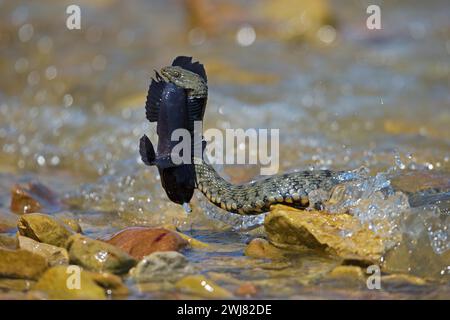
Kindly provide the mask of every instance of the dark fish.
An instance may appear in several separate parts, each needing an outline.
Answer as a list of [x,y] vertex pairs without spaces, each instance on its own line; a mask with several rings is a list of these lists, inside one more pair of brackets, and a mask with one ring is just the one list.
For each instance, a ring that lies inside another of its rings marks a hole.
[[156,165],[160,174],[162,185],[171,201],[180,204],[190,203],[195,187],[195,171],[192,159],[187,163],[178,164],[173,162],[171,154],[173,149],[180,141],[171,141],[172,133],[177,129],[188,129],[189,121],[186,104],[187,99],[185,90],[171,83],[166,82],[157,74],[156,76],[157,80],[152,79],[147,99],[146,108],[146,115],[148,120],[152,122],[157,121],[158,144],[156,154],[150,139],[145,135],[141,138],[139,147],[142,160],[148,166]]

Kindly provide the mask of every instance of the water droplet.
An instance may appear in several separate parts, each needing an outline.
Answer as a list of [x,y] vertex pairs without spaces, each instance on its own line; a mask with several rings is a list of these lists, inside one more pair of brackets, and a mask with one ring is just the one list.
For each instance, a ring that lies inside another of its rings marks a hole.
[[44,166],[46,162],[45,158],[41,155],[40,154],[37,158],[37,162],[39,166]]
[[50,66],[46,69],[45,74],[45,75],[48,80],[52,80],[56,78],[57,74],[57,68],[54,66]]
[[183,206],[182,204],[184,211],[185,209],[185,212],[189,214],[190,212],[191,214],[192,210],[189,204],[190,203],[183,203]]
[[60,162],[60,160],[58,156],[53,156],[50,161],[51,165],[54,165],[55,166],[59,164]]
[[32,25],[30,24],[24,24],[19,30],[18,34],[20,41],[25,42],[29,41],[32,37],[34,32],[34,29]]
[[253,27],[249,25],[247,25],[242,27],[237,31],[236,38],[237,43],[241,46],[249,46],[253,44],[256,39],[256,33]]
[[29,67],[29,63],[27,59],[22,57],[16,60],[15,65],[14,67],[17,73],[21,73],[25,72],[28,68]]
[[407,167],[406,166],[402,161],[399,154],[397,152],[394,157],[396,166],[400,169],[403,170]]
[[317,35],[320,41],[324,42],[326,44],[330,44],[335,41],[337,35],[336,30],[335,28],[329,25],[324,25],[318,30]]
[[69,94],[65,94],[63,98],[63,101],[64,105],[66,108],[71,106],[73,103],[73,97]]
[[37,71],[33,71],[31,72],[30,72],[27,78],[27,81],[30,86],[33,86],[38,84],[40,80],[40,76],[38,72]]
[[197,46],[202,44],[205,42],[206,36],[204,30],[200,28],[194,28],[188,32],[188,39],[191,45]]

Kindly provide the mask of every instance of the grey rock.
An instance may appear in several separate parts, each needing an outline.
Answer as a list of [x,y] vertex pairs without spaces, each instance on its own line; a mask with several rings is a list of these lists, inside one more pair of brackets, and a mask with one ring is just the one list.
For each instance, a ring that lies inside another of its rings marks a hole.
[[140,283],[144,282],[161,281],[175,281],[186,275],[194,272],[194,268],[189,263],[185,256],[175,251],[168,251],[164,252],[155,252],[143,258],[130,272],[131,278],[135,281]]

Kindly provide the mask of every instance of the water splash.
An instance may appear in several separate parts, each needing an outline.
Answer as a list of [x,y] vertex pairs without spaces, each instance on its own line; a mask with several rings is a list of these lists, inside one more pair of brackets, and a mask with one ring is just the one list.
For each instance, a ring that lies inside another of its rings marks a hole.
[[394,245],[400,235],[398,227],[399,220],[402,214],[410,208],[407,196],[401,192],[395,191],[391,185],[391,181],[386,173],[379,173],[374,176],[369,176],[366,171],[356,176],[352,180],[344,182],[340,185],[336,186],[332,193],[329,201],[324,204],[326,212],[335,213],[348,213],[358,218],[362,223],[367,224],[370,229],[387,239],[390,239],[390,245]]
[[[448,210],[450,196],[449,192],[440,192],[432,189],[428,192],[422,191],[408,195],[395,189],[391,184],[392,172],[396,172],[391,168],[386,172],[382,172],[372,176],[362,174],[350,176],[345,173],[344,178],[353,178],[353,180],[343,182],[334,189],[329,201],[325,203],[325,210],[331,213],[349,213],[356,217],[363,223],[367,224],[369,228],[385,239],[388,247],[393,247],[403,241],[422,242],[424,233],[428,239],[428,244],[433,250],[436,255],[441,255],[450,249],[450,235],[449,231],[450,217]],[[421,250],[412,245],[411,252]],[[430,254],[429,259],[441,259]],[[395,163],[400,170],[403,163]]]
[[231,226],[232,230],[237,231],[244,231],[253,229],[263,224],[266,213],[261,214],[252,216],[247,216],[231,213],[219,208],[212,204],[208,202],[203,195],[198,194],[197,198],[199,201],[202,210],[209,219],[220,221],[230,226]]
[[192,208],[190,207],[189,203],[183,203],[183,208],[187,214],[191,213],[192,212]]

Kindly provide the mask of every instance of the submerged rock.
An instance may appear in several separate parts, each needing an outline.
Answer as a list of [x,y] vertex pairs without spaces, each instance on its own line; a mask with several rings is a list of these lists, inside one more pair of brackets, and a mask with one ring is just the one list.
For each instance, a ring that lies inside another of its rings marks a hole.
[[123,250],[136,259],[140,259],[154,252],[163,251],[179,251],[188,245],[188,242],[175,232],[161,228],[135,227],[130,227],[119,232],[112,236],[107,242]]
[[0,248],[0,278],[8,278],[31,279],[37,279],[48,267],[48,263],[46,259],[41,256],[31,252],[24,250],[16,250],[4,249]]
[[190,248],[201,250],[214,250],[214,246],[212,246],[212,245],[198,240],[185,234],[180,232],[176,232],[179,236],[188,242]]
[[428,284],[426,280],[422,278],[411,275],[405,274],[391,274],[389,275],[383,275],[381,278],[381,283],[383,287],[390,289],[398,289],[403,287],[420,286],[424,286]]
[[208,278],[216,282],[226,283],[231,285],[238,286],[242,284],[242,281],[238,279],[229,273],[220,272],[216,272],[212,271],[205,274]]
[[45,258],[48,262],[50,266],[60,265],[69,263],[69,258],[67,250],[63,248],[44,243],[39,242],[27,237],[19,235],[17,236],[18,248],[29,251],[41,256]]
[[44,184],[32,182],[24,185],[14,185],[11,190],[11,200],[10,207],[12,212],[19,214],[23,214],[27,213],[38,212],[45,208],[50,211],[53,210],[59,206],[59,202],[55,193],[48,188]]
[[337,255],[346,259],[361,260],[379,262],[385,250],[383,240],[373,232],[359,222],[359,220],[347,214],[331,214],[315,211],[303,211],[284,206],[277,205],[266,217],[264,225],[271,243],[280,247],[294,249],[299,246],[305,246],[311,249],[328,252]]
[[367,278],[365,274],[361,268],[357,266],[343,265],[345,266],[338,266],[331,271],[328,275],[328,278],[339,279],[345,279],[363,281]]
[[101,241],[88,238],[79,234],[75,234],[69,238],[67,247],[69,254],[70,262],[81,266],[91,271],[104,272],[110,272],[116,274],[123,274],[127,272],[136,264],[136,260],[134,259],[124,251],[108,243]]
[[258,292],[258,291],[257,287],[250,282],[245,282],[247,283],[244,283],[237,288],[235,292],[236,295],[246,297],[250,297],[255,296]]
[[183,278],[175,283],[175,287],[183,291],[205,298],[214,299],[224,299],[233,297],[232,293],[216,284],[216,283],[205,277],[200,275],[192,275]]
[[194,271],[194,268],[189,263],[185,256],[177,252],[167,251],[169,252],[155,252],[150,255],[143,258],[130,272],[131,277],[137,282],[167,281],[174,281]]
[[281,259],[285,258],[286,251],[278,248],[270,244],[267,240],[259,238],[255,238],[248,244],[244,251],[245,255],[253,258],[270,259]]
[[20,217],[18,224],[19,233],[24,236],[31,238],[37,241],[60,247],[65,247],[68,239],[75,232],[63,222],[56,218],[51,216],[39,213],[34,213],[30,214],[27,214]]
[[214,250],[214,247],[207,243],[200,241],[181,232],[177,230],[177,228],[173,225],[164,225],[163,228],[166,229],[170,230],[177,233],[179,236],[188,242],[190,248],[202,250]]
[[32,196],[27,189],[19,185],[15,185],[11,190],[11,200],[10,207],[11,211],[18,214],[22,214],[27,213],[40,211],[43,208],[39,201]]

